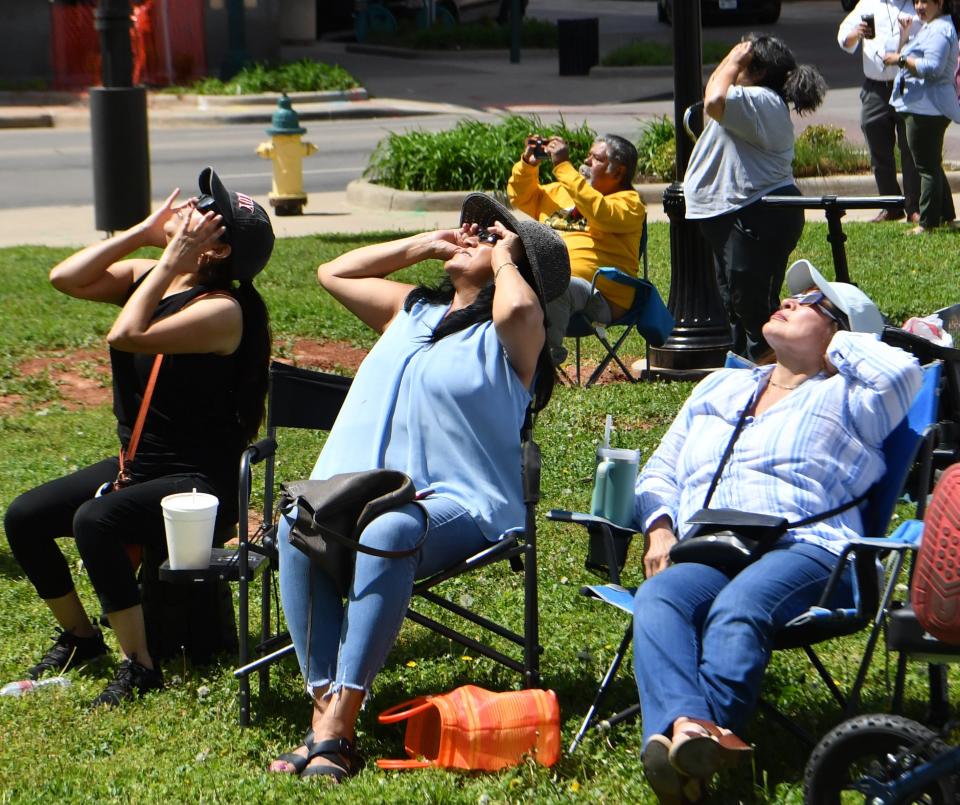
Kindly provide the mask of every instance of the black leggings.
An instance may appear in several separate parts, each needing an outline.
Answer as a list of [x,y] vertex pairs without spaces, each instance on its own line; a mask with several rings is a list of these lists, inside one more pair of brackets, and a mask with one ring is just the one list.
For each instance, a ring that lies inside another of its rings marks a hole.
[[140,591],[124,545],[134,543],[157,551],[164,557],[167,552],[160,500],[166,495],[195,489],[220,496],[221,504],[218,514],[218,528],[229,520],[236,507],[230,499],[225,500],[204,474],[174,474],[140,482],[98,498],[93,495],[101,485],[117,478],[118,460],[113,457],[25,492],[12,502],[4,516],[6,535],[14,556],[41,597],[45,599],[60,598],[75,589],[69,567],[55,540],[60,537],[73,537],[89,577],[106,613],[118,611],[140,604]]

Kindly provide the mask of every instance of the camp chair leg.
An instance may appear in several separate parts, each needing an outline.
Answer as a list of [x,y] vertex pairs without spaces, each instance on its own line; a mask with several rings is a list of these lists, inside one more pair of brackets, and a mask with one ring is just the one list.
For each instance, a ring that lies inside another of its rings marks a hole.
[[[261,646],[265,645],[271,638],[271,623],[270,596],[272,584],[272,572],[262,574],[261,614]],[[259,694],[262,698],[268,693],[270,684],[269,665],[259,672]]]
[[618,671],[632,640],[633,632],[632,619],[626,629],[623,637],[616,653],[596,693],[593,701],[567,753],[573,754],[590,726],[602,701],[606,694],[608,688]]
[[524,544],[525,554],[523,561],[525,578],[524,609],[524,651],[525,683],[528,688],[535,688],[540,686],[540,659],[541,647],[539,643],[539,632],[537,570],[535,545],[529,540]]
[[908,660],[906,652],[900,651],[898,655],[893,697],[891,707],[893,714],[901,714],[904,694],[905,677]]
[[930,693],[929,710],[927,717],[927,722],[935,726],[943,726],[949,719],[949,704],[947,684],[947,669],[945,665],[937,664],[929,664],[928,669],[929,689]]
[[846,708],[847,700],[834,681],[831,675],[813,649],[809,645],[805,645],[803,648],[810,661],[814,666],[823,681],[835,699],[842,708]]
[[891,566],[886,585],[874,619],[857,675],[849,694],[845,708],[845,717],[852,717],[859,706],[860,696],[878,639],[884,624],[892,596],[906,557],[904,552],[897,552]]
[[607,354],[591,375],[585,385],[588,388],[595,383],[612,359],[616,362],[629,380],[633,383],[637,382],[630,369],[626,366],[617,353],[620,347],[634,327],[631,325],[624,328],[623,332],[614,345],[612,347],[607,339],[598,333],[597,337],[606,350]]
[[[244,665],[249,661],[249,582],[247,578],[246,557],[247,545],[241,545],[241,571],[238,586],[238,618],[239,624],[238,647],[238,658],[240,667]],[[239,726],[244,727],[249,726],[250,720],[250,687],[248,677],[244,676],[239,681]],[[242,522],[241,527],[246,525]]]
[[581,386],[581,340],[578,336],[575,340],[576,373],[576,385]]

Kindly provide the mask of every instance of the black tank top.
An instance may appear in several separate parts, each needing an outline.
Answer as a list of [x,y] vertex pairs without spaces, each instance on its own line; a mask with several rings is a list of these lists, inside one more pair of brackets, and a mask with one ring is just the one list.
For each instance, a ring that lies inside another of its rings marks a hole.
[[[134,462],[130,468],[133,480],[144,480],[170,474],[198,472],[210,476],[211,480],[232,483],[235,479],[244,441],[237,413],[237,353],[226,356],[210,353],[166,354],[160,370]],[[126,450],[155,357],[151,354],[125,352],[110,348],[113,379],[113,405],[120,442]],[[200,285],[161,299],[151,319],[156,320],[177,312],[198,297],[215,289]]]

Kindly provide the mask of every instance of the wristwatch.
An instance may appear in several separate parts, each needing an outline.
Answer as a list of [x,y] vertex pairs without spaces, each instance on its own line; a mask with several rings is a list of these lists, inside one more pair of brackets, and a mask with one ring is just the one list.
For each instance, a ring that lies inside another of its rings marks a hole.
[[905,68],[906,66],[906,57],[902,55],[900,55],[897,63],[899,68]]

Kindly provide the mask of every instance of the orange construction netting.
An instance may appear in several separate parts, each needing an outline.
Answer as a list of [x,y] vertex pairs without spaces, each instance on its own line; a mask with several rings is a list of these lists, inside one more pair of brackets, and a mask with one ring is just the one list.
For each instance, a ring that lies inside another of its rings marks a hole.
[[[146,0],[133,4],[132,11],[131,43],[133,67],[133,84],[160,85],[185,84],[206,75],[205,37],[203,4],[197,0]],[[100,84],[100,68],[99,37],[94,28],[95,0],[77,0],[68,3],[62,0],[51,5],[51,58],[55,87],[59,89],[77,89]]]

